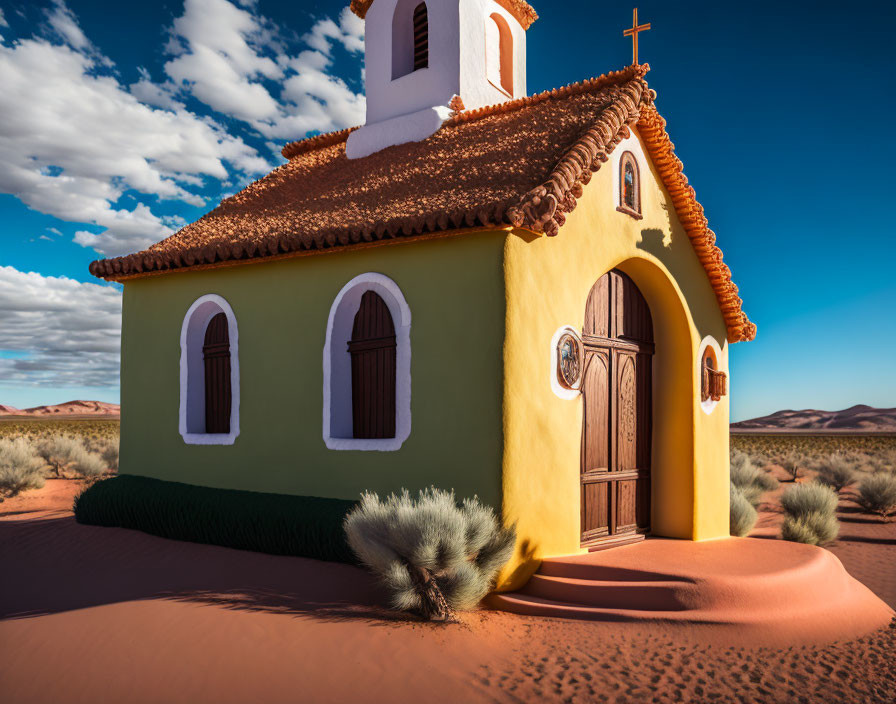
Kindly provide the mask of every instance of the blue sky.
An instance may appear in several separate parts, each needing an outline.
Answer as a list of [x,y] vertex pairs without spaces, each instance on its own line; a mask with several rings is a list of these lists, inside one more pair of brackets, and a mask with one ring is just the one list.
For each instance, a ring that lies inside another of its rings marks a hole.
[[[345,11],[348,2],[173,0],[163,3],[120,3],[80,0],[33,2],[1,1],[0,33],[0,403],[22,407],[83,397],[116,402],[119,290],[91,279],[86,265],[98,256],[126,253],[165,236],[280,162],[279,147],[288,141],[363,121],[362,24]],[[840,409],[857,403],[896,406],[894,305],[896,301],[896,227],[892,218],[894,85],[888,48],[896,11],[892,3],[795,3],[639,2],[640,20],[653,25],[641,38],[641,60],[651,63],[650,84],[658,93],[657,104],[759,332],[756,341],[732,346],[732,418],[738,420],[786,408]],[[571,1],[533,3],[542,16],[528,32],[528,87],[531,94],[622,67],[631,61],[630,43],[620,32],[631,23],[631,4]]]

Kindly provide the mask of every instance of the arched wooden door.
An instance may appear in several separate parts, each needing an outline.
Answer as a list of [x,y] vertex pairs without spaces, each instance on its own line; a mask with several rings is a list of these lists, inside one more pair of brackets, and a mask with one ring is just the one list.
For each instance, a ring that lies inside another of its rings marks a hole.
[[584,403],[581,469],[581,539],[583,546],[611,546],[640,540],[650,527],[650,493],[653,327],[648,305],[633,281],[621,271],[613,270],[605,275],[594,285],[587,300],[583,333],[585,356],[582,388]]
[[230,421],[232,397],[231,382],[231,365],[228,322],[224,312],[216,314],[210,321],[205,332],[203,349],[205,392],[205,409],[206,433],[219,434],[226,434],[230,432]]
[[393,321],[385,301],[373,291],[367,291],[363,294],[359,309],[354,319],[352,337],[348,345],[351,356],[352,382],[353,438],[395,438],[396,421],[396,339]]

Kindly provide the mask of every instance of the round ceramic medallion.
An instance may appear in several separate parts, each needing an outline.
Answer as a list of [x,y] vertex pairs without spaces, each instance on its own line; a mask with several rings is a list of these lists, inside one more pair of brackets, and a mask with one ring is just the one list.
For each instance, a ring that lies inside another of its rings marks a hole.
[[582,352],[581,341],[574,335],[570,333],[564,333],[558,341],[558,353],[557,357],[558,365],[558,378],[562,385],[570,389],[576,389],[581,378],[582,366]]

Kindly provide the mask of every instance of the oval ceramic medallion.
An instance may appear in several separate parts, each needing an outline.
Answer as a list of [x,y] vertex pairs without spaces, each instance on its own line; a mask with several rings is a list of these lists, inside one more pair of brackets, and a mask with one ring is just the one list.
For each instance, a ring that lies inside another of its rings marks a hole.
[[581,342],[574,334],[567,332],[562,335],[558,341],[558,350],[557,361],[558,365],[557,376],[563,386],[570,389],[576,389],[581,379],[582,367],[582,349]]

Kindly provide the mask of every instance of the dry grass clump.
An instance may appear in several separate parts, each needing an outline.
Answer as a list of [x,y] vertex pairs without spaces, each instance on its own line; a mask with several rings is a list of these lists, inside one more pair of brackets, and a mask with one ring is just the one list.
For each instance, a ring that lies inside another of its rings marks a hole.
[[762,493],[776,489],[779,483],[772,475],[756,467],[750,456],[743,452],[735,451],[731,454],[730,467],[730,477],[731,483],[750,503],[754,508],[758,507]]
[[896,514],[896,476],[886,472],[879,472],[865,477],[860,483],[856,500],[865,511],[879,515],[884,520],[889,520],[891,515]]
[[414,500],[407,491],[381,499],[373,492],[364,493],[358,506],[346,517],[344,525],[349,545],[363,563],[380,576],[392,593],[392,604],[396,609],[414,612],[429,620],[454,620],[454,610],[472,608],[488,593],[499,570],[511,556],[515,542],[515,530],[501,527],[492,509],[481,504],[476,498],[466,499],[459,506],[453,492],[431,488],[421,492]]
[[57,478],[61,477],[64,469],[84,454],[85,450],[82,440],[68,435],[54,435],[42,439],[37,446],[38,453],[54,471]]
[[833,541],[839,532],[839,522],[836,516],[838,496],[830,487],[815,483],[799,484],[788,489],[781,497],[781,504],[786,514],[782,527],[782,537],[786,540],[819,545]]
[[109,467],[100,454],[88,451],[86,448],[82,448],[79,452],[75,453],[69,466],[69,468],[83,478],[90,480],[95,480],[107,473]]
[[0,501],[13,497],[25,490],[43,487],[45,482],[43,470],[45,466],[44,462],[37,454],[33,445],[27,440],[22,437],[12,439],[0,439]]
[[796,481],[799,477],[805,465],[805,459],[795,453],[791,453],[782,457],[778,460],[778,464],[790,475],[792,481]]
[[753,528],[757,520],[758,516],[756,509],[752,503],[743,492],[732,482],[730,485],[730,534],[735,536],[742,537],[747,535]]
[[834,454],[821,461],[818,468],[816,481],[830,487],[838,492],[855,481],[855,471],[843,456]]

